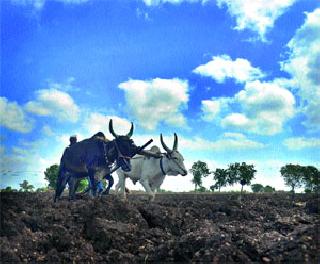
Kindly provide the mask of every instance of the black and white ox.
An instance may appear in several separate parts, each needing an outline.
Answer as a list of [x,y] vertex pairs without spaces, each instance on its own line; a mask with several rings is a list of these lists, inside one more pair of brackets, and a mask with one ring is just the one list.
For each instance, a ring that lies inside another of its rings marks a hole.
[[91,188],[91,193],[94,197],[96,194],[96,190],[97,182],[101,181],[106,175],[110,173],[110,165],[114,163],[124,171],[130,171],[131,169],[130,159],[135,155],[139,153],[143,155],[145,151],[143,149],[146,145],[151,143],[151,139],[148,143],[141,147],[136,146],[131,138],[134,128],[132,122],[130,131],[127,135],[121,136],[118,135],[114,132],[112,120],[109,120],[109,131],[114,137],[113,141],[106,140],[102,133],[97,133],[103,136],[103,138],[94,136],[71,145],[66,149],[61,158],[59,172],[56,186],[56,190],[54,200],[55,201],[60,197],[67,183],[69,184],[69,199],[74,199],[76,184],[80,178],[88,177]]
[[175,176],[179,175],[186,176],[187,174],[187,170],[184,164],[184,158],[178,150],[178,138],[175,132],[174,135],[174,142],[172,150],[167,147],[163,140],[162,133],[160,136],[160,140],[163,147],[166,152],[163,154],[160,153],[157,158],[153,157],[149,157],[137,156],[131,160],[131,171],[127,172],[121,169],[120,168],[117,172],[119,178],[119,182],[116,186],[116,194],[121,188],[121,193],[126,200],[125,185],[125,179],[129,178],[135,183],[138,181],[144,187],[150,198],[153,202],[156,190],[160,187],[164,180],[166,175],[170,175]]

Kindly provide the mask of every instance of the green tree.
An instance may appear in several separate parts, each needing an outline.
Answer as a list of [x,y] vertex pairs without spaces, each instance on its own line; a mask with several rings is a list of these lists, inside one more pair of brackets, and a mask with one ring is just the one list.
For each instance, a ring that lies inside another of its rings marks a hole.
[[36,191],[37,192],[46,192],[50,189],[47,187],[39,187],[41,188],[37,188]]
[[263,186],[263,192],[275,192],[275,188],[272,187],[268,185],[267,184],[264,188]]
[[58,179],[59,166],[56,164],[53,165],[46,169],[44,173],[45,177],[44,178],[49,182],[48,187],[52,189],[55,189],[56,185],[57,177]]
[[198,191],[201,192],[206,192],[207,191],[205,187],[204,186],[200,186],[202,187],[199,187]]
[[218,168],[213,172],[214,176],[215,177],[213,177],[216,182],[212,187],[212,189],[218,189],[219,193],[222,186],[223,187],[227,185],[228,181],[228,170],[224,169],[220,169]]
[[263,185],[259,184],[253,184],[252,183],[251,188],[254,193],[263,192],[264,190],[264,189]]
[[303,179],[304,173],[303,168],[299,165],[288,164],[282,167],[281,166],[280,172],[284,180],[286,186],[291,187],[291,191],[294,198],[295,189],[298,188],[302,187],[304,179],[304,177]]
[[207,177],[210,173],[210,171],[206,163],[206,162],[201,161],[197,161],[196,163],[195,161],[191,169],[189,170],[193,175],[192,183],[195,185],[195,191],[197,191],[198,187],[202,187],[202,177]]
[[29,184],[27,180],[25,180],[20,184],[20,188],[19,191],[26,192],[32,192],[34,188],[34,186]]
[[303,181],[305,185],[305,191],[308,192],[319,192],[320,190],[320,171],[316,168],[312,166],[305,166],[307,167],[303,167]]
[[16,189],[12,189],[12,187],[11,186],[7,186],[5,189],[1,189],[1,192],[17,192],[17,190]]
[[[84,178],[80,180],[79,185],[78,183],[77,191],[82,192],[86,189],[87,189],[88,185],[88,179]],[[105,187],[105,184],[104,185]]]
[[241,164],[237,162],[238,163],[231,164],[229,165],[228,172],[228,177],[229,175],[228,181],[231,186],[235,183],[240,183],[241,185],[241,193],[242,195],[244,185],[250,185],[251,181],[254,177],[256,170],[255,170],[253,165],[247,165],[246,162],[242,162]]

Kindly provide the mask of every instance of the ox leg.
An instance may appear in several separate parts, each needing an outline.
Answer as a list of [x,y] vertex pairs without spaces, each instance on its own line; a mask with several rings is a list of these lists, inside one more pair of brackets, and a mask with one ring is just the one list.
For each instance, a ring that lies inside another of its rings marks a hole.
[[150,185],[148,180],[140,180],[141,185],[144,187],[149,196],[149,200],[152,201],[154,201],[155,197],[155,195],[151,189]]
[[126,178],[124,174],[121,184],[121,194],[124,200],[126,200],[125,184]]
[[104,192],[105,194],[109,194],[110,189],[111,189],[114,184],[114,180],[112,176],[113,175],[108,174],[105,178],[107,181],[108,179],[108,185],[105,191]]
[[115,192],[117,195],[120,188],[120,181],[116,184],[115,188]]
[[58,179],[56,189],[55,197],[54,202],[59,199],[66,186],[68,179],[68,174],[64,172],[61,172],[61,174]]
[[119,172],[118,175],[119,181],[116,186],[115,191],[116,189],[116,193],[118,193],[120,188],[121,191],[120,193],[124,199],[126,199],[125,186],[125,179],[126,179],[125,175],[121,172]]
[[69,199],[70,201],[75,199],[75,195],[76,187],[78,179],[74,178],[76,177],[70,176],[68,181],[69,189]]
[[77,179],[75,182],[75,188],[74,186],[75,190],[75,194],[79,186],[81,179]]
[[89,170],[88,173],[89,185],[90,189],[89,193],[91,197],[94,197],[96,194],[97,186],[97,182],[95,180],[94,174],[95,174],[93,170]]

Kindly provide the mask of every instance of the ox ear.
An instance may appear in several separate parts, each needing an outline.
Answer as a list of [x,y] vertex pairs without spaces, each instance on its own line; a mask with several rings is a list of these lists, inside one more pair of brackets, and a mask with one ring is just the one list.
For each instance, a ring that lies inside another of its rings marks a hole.
[[178,147],[178,137],[176,133],[174,133],[174,139],[173,150],[176,151],[177,151]]
[[164,142],[162,134],[160,134],[160,140],[163,147],[167,153],[173,152],[167,147],[167,146]]
[[127,135],[130,139],[133,134],[134,126],[132,122],[131,123],[131,127],[129,133]]
[[112,119],[110,119],[109,124],[109,131],[116,139],[118,136],[114,131],[113,127],[113,123]]

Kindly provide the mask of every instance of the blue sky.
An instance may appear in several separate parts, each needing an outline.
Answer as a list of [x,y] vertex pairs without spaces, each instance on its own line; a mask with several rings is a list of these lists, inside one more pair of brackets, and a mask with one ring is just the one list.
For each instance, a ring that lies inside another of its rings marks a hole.
[[[1,168],[0,188],[10,185],[16,187],[25,179],[37,187],[45,185],[42,172],[51,165],[58,162],[70,135],[76,134],[80,140],[102,130],[110,138],[107,128],[108,120],[113,117],[116,131],[120,134],[127,133],[131,121],[135,123],[134,140],[140,145],[152,137],[159,146],[159,136],[162,132],[168,145],[172,144],[174,131],[179,135],[179,150],[184,155],[186,166],[191,169],[193,161],[205,160],[211,169],[227,167],[229,163],[245,161],[254,165],[258,171],[254,182],[271,185],[278,189],[286,189],[278,169],[289,162],[320,167],[319,157],[320,151],[320,5],[318,0],[251,1],[241,0],[144,0],[128,1],[62,0],[1,0],[1,92],[0,96]],[[191,175],[166,178],[163,188],[177,191],[192,190]],[[212,185],[214,180],[207,178],[204,183],[205,187]],[[129,188],[142,188],[131,184]]]

